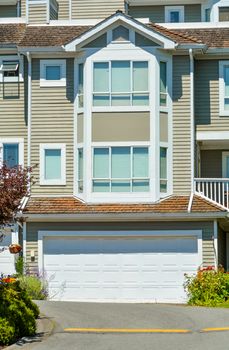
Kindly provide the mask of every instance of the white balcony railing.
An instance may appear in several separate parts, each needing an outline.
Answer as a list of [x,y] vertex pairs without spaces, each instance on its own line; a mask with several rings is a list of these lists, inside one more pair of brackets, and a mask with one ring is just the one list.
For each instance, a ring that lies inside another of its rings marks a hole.
[[195,178],[194,181],[194,191],[199,195],[225,208],[225,209],[229,209],[229,178]]

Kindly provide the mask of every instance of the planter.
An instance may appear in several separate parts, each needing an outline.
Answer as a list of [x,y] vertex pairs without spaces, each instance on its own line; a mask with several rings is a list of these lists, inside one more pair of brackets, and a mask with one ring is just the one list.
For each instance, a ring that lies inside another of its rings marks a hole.
[[9,250],[11,254],[15,254],[19,253],[22,249],[22,247],[18,244],[12,244],[9,246]]

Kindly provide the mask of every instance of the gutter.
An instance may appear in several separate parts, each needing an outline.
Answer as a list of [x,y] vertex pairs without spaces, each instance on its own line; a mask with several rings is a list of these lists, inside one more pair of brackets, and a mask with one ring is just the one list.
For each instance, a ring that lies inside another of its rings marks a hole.
[[[28,62],[28,100],[27,119],[27,124],[28,122],[27,131],[27,166],[30,167],[31,165],[31,109],[32,105],[31,101],[32,97],[32,77],[31,79],[32,73],[32,60],[30,52],[27,52],[26,55]],[[31,186],[29,182],[29,191]]]
[[193,199],[194,191],[194,170],[195,160],[194,162],[195,154],[195,137],[194,132],[195,134],[194,114],[194,64],[193,49],[189,49],[190,65],[190,120],[191,138],[190,142],[191,150],[191,194],[188,209],[189,214],[191,211]]

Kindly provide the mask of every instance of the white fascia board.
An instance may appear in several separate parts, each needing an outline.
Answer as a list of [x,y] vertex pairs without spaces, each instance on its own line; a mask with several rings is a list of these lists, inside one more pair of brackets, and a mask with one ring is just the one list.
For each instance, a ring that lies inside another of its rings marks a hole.
[[189,43],[191,44],[179,44],[177,45],[177,49],[187,50],[192,49],[206,50],[207,49],[207,45],[205,44],[193,43]]
[[213,29],[228,28],[229,24],[229,22],[225,22],[227,21],[223,22],[187,22],[169,23],[156,23],[156,24],[166,28],[167,29],[198,29]]
[[101,31],[105,30],[115,23],[120,21],[136,30],[140,32],[144,35],[145,33],[149,37],[163,45],[165,49],[173,49],[177,46],[175,42],[156,32],[152,29],[147,28],[145,25],[134,19],[130,18],[125,15],[121,13],[116,13],[116,14],[105,20],[100,23],[93,28],[88,30],[88,31],[65,46],[66,51],[75,51],[77,46],[81,44],[86,40],[97,34]]
[[229,140],[229,135],[228,131],[197,131],[196,134],[196,140],[198,141],[202,141],[209,140],[207,141],[220,140]]
[[121,213],[91,214],[28,214],[18,215],[18,217],[23,217],[28,222],[43,222],[41,221],[50,222],[71,222],[71,221],[75,222],[79,221],[96,222],[106,221],[104,222],[113,221],[113,222],[120,221],[173,221],[182,220],[187,221],[191,220],[196,219],[200,221],[212,220],[216,218],[226,218],[228,214],[227,210],[226,212],[220,212],[198,213],[179,213],[175,214],[167,213],[163,214],[157,213]]

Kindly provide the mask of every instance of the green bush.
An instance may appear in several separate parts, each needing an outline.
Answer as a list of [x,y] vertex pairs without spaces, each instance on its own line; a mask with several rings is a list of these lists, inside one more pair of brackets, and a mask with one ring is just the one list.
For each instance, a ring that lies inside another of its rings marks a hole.
[[20,256],[16,261],[15,265],[15,269],[18,276],[22,276],[24,271],[24,261],[22,256]]
[[189,305],[206,306],[217,306],[223,303],[229,299],[229,274],[225,273],[223,269],[216,271],[211,267],[208,267],[208,268],[200,270],[195,276],[185,276],[185,282],[184,286],[187,293]]
[[35,276],[29,276],[25,275],[18,278],[18,280],[22,289],[26,290],[29,296],[34,300],[45,300],[47,297],[47,287],[46,282],[42,280]]
[[20,298],[25,304],[33,313],[35,318],[37,319],[40,313],[39,307],[33,302],[30,296],[29,296],[27,291],[20,286],[20,282],[18,280],[17,282],[12,284],[11,287],[13,289],[19,293],[20,293]]
[[8,345],[14,342],[15,338],[15,330],[13,326],[11,326],[9,322],[4,318],[0,318],[0,344],[4,345]]
[[10,327],[10,335],[14,330],[14,335],[9,342],[11,342],[16,339],[26,336],[31,336],[35,335],[36,331],[36,324],[35,313],[37,317],[38,310],[36,306],[34,306],[31,300],[26,293],[26,291],[21,288],[18,282],[10,284],[0,284],[0,319],[6,319]]

